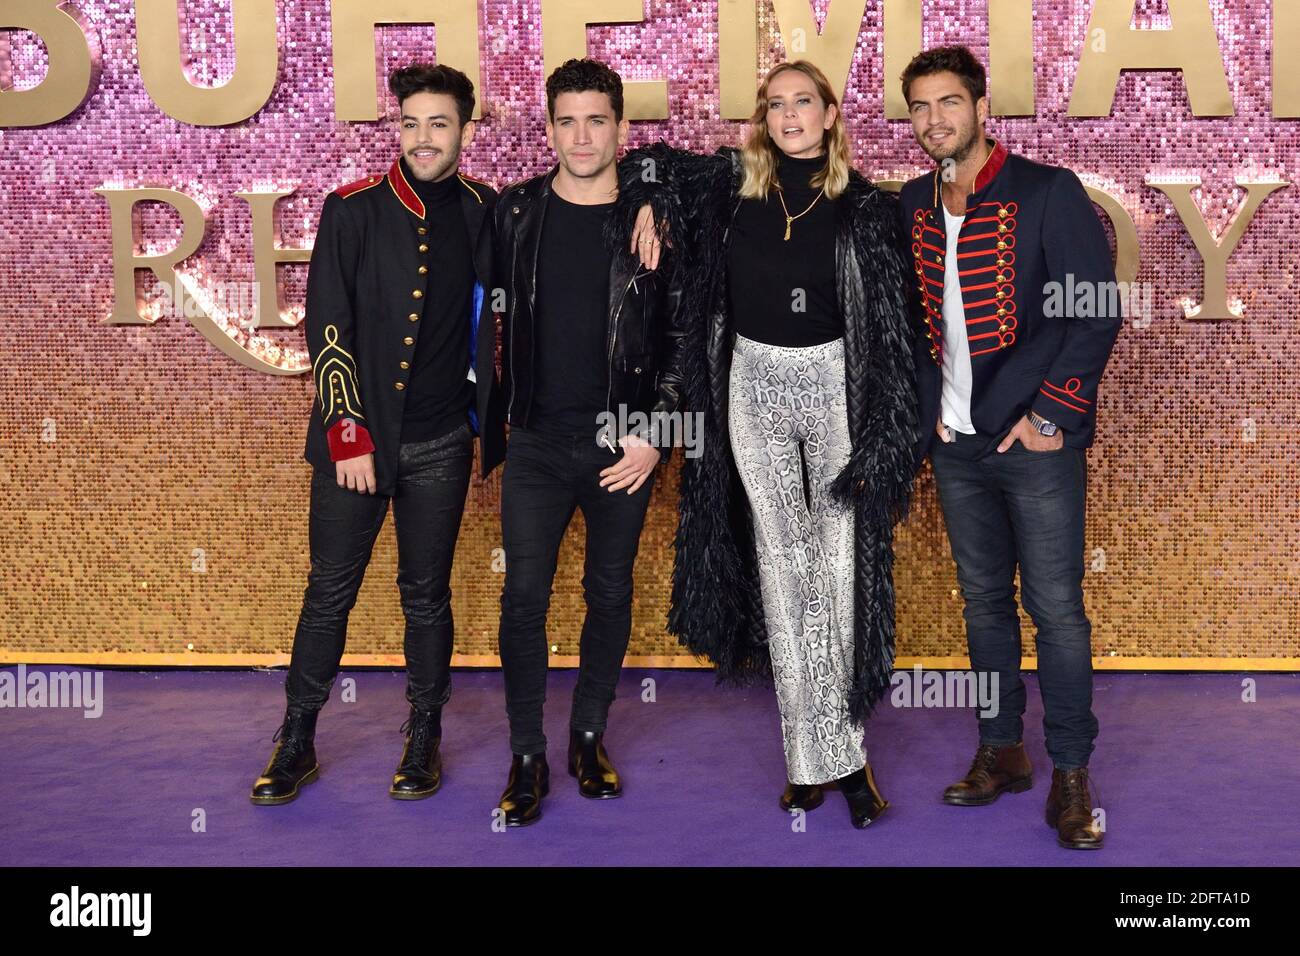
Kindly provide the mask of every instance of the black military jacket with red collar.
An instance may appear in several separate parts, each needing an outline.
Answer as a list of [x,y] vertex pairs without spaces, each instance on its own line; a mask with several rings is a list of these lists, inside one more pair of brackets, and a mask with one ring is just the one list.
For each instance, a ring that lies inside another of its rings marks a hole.
[[[1068,169],[1040,164],[1010,153],[998,142],[976,177],[959,235],[957,257],[972,371],[971,419],[977,433],[996,445],[1029,410],[1061,427],[1066,445],[1082,449],[1092,445],[1100,381],[1121,324],[1112,255],[1099,217],[1078,177]],[[904,184],[900,204],[921,305],[916,363],[922,431],[917,450],[918,467],[928,452],[940,414],[944,346],[942,304],[948,239],[941,197],[940,169]],[[1071,300],[1091,284],[1091,299]]]
[[[424,317],[426,295],[436,295],[439,262],[431,256],[425,206],[406,178],[397,160],[387,174],[368,177],[335,190],[325,200],[309,265],[304,322],[316,393],[304,458],[332,477],[335,462],[374,450],[377,492],[393,494],[406,390]],[[468,231],[476,278],[470,313],[470,348],[465,361],[466,377],[476,383],[477,396],[469,418],[480,439],[480,469],[485,477],[504,456],[504,406],[495,366],[496,324],[485,290],[492,289],[493,211],[497,195],[490,186],[460,174],[462,211]]]

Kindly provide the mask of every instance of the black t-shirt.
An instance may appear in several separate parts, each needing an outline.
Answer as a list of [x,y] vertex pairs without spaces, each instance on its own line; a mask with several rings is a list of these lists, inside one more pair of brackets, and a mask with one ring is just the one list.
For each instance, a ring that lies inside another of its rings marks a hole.
[[475,393],[473,382],[468,381],[471,311],[476,274],[459,192],[463,188],[454,174],[441,182],[426,182],[415,178],[403,159],[404,173],[424,204],[429,252],[425,257],[429,271],[423,316],[418,323],[404,323],[416,339],[406,393],[400,442],[421,442],[440,437],[466,422]]
[[822,196],[811,210],[800,216],[820,193],[808,184],[811,177],[825,165],[826,156],[797,160],[782,154],[778,163],[778,177],[790,216],[799,216],[790,226],[790,239],[785,241],[786,213],[774,188],[765,199],[743,199],[735,216],[727,262],[728,291],[734,330],[743,337],[775,346],[800,347],[822,344],[843,336],[843,322],[839,307],[835,277],[835,234],[837,201]]
[[599,415],[606,410],[609,383],[606,341],[609,312],[609,277],[611,255],[604,242],[602,231],[615,204],[579,205],[564,200],[552,188],[544,215],[537,275],[535,327],[534,389],[528,424],[531,429],[570,436],[597,435]]

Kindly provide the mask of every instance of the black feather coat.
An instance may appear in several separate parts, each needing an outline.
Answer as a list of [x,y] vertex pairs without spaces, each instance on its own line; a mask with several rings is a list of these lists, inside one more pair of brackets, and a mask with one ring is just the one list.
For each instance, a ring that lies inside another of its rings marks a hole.
[[[683,385],[688,410],[703,413],[702,454],[684,461],[668,628],[687,649],[714,662],[721,682],[743,684],[772,677],[749,505],[730,450],[726,406],[733,337],[726,292],[726,251],[730,227],[739,204],[739,152],[726,147],[710,157],[672,151],[672,176],[688,217],[688,231],[674,241],[685,243]],[[865,720],[888,687],[894,660],[893,526],[908,512],[918,426],[914,363],[915,307],[895,197],[854,172],[839,202],[836,225],[837,295],[844,321],[847,414],[853,449],[851,458],[832,486],[832,495],[855,506],[854,665],[849,707],[854,720]]]

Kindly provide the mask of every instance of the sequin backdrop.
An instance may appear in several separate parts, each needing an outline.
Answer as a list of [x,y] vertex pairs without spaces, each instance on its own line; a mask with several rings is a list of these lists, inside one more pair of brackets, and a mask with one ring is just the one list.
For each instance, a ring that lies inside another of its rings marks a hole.
[[[133,3],[83,1],[102,46],[102,70],[95,94],[69,118],[41,129],[3,129],[0,310],[4,340],[0,539],[0,657],[103,653],[279,656],[289,649],[307,569],[308,469],[300,455],[310,404],[309,379],[254,373],[220,354],[183,318],[164,317],[152,326],[106,326],[112,287],[108,209],[94,189],[107,185],[174,187],[211,203],[207,239],[183,271],[221,281],[252,281],[250,217],[234,192],[285,183],[299,190],[279,206],[283,246],[308,243],[325,193],[342,182],[385,170],[395,154],[393,125],[334,121],[328,6],[325,0],[281,0],[281,77],[272,98],[254,118],[231,128],[191,128],[168,118],[149,100],[136,68]],[[1109,118],[1077,120],[1064,115],[1092,3],[1063,0],[1035,4],[1037,117],[993,120],[990,128],[1015,151],[1067,166],[1118,195],[1138,225],[1142,281],[1154,284],[1152,323],[1123,330],[1103,385],[1097,444],[1090,455],[1088,602],[1099,656],[1297,657],[1300,525],[1296,496],[1300,337],[1293,332],[1300,191],[1287,187],[1267,199],[1229,265],[1229,288],[1246,306],[1244,322],[1196,323],[1183,319],[1180,298],[1200,295],[1201,261],[1170,203],[1143,180],[1151,172],[1195,173],[1206,183],[1199,200],[1213,229],[1221,231],[1242,198],[1234,177],[1261,170],[1294,181],[1300,144],[1297,122],[1270,118],[1270,5],[1264,0],[1211,0],[1237,114],[1229,119],[1192,119],[1178,73],[1126,73]],[[597,26],[588,31],[590,50],[632,78],[668,78],[671,120],[633,124],[633,145],[662,137],[698,150],[736,141],[740,126],[718,119],[716,3],[647,0],[645,24]],[[499,186],[545,169],[542,59],[538,0],[485,0],[480,7],[483,100],[489,117],[464,161],[465,170]],[[912,518],[899,532],[897,578],[901,654],[931,657],[964,653],[960,605],[943,525],[927,467]],[[453,581],[458,654],[494,655],[500,584],[499,472],[472,488]],[[881,3],[870,2],[844,100],[858,166],[869,175],[901,179],[927,167],[906,123],[883,120]],[[677,481],[676,462],[656,487],[638,566],[633,656],[674,655],[678,647],[664,631]],[[349,653],[400,661],[401,630],[391,529],[385,528],[352,620]],[[181,41],[198,82],[219,83],[234,69],[229,6],[219,0],[188,0]],[[576,654],[581,618],[581,516],[564,546],[552,607],[551,641],[560,657]],[[986,0],[928,0],[925,43],[965,41],[985,56]],[[0,30],[0,84],[30,87],[44,75],[44,49],[30,34]],[[432,26],[380,26],[377,76],[414,59],[434,58]],[[783,57],[769,6],[760,7],[760,71]],[[176,218],[148,207],[143,236],[166,249],[178,234]],[[280,273],[288,302],[301,303],[306,267],[285,266]],[[1140,2],[1135,26],[1167,26],[1164,3]],[[301,329],[268,332],[273,342],[301,348]]]

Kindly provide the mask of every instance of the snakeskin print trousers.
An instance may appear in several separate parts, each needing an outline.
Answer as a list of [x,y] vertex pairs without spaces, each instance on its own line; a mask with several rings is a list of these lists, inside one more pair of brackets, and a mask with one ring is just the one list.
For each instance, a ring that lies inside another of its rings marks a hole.
[[831,499],[830,484],[851,456],[842,339],[811,347],[784,347],[758,343],[736,334],[729,381],[728,416],[731,447],[752,513],[762,596],[789,782],[797,784],[827,783],[864,767],[863,728],[847,715],[853,663],[854,528],[852,510]]

